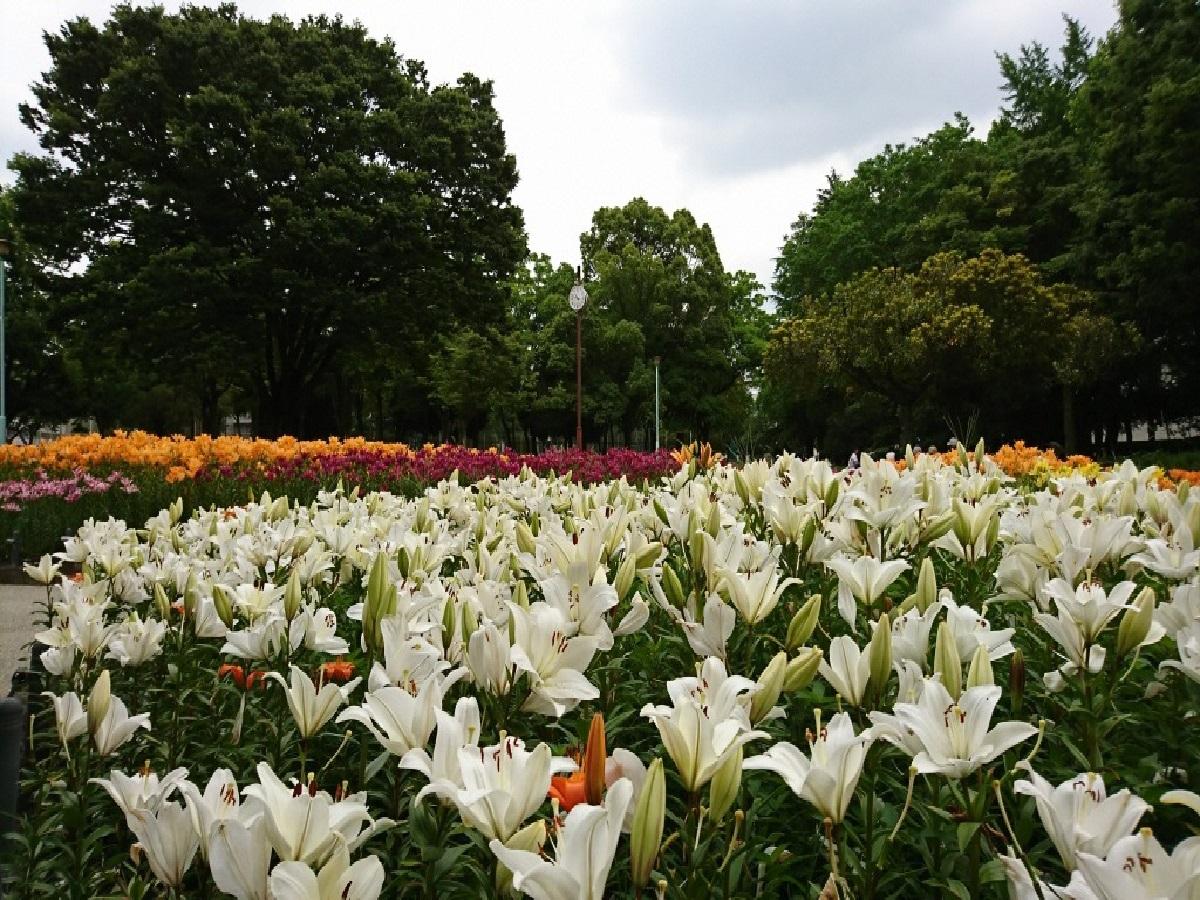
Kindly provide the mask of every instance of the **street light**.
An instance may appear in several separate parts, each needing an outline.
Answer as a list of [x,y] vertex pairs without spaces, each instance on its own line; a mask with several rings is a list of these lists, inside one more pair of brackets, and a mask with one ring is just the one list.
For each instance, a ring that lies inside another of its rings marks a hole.
[[583,440],[581,410],[582,404],[581,353],[581,332],[582,312],[589,298],[577,272],[577,279],[569,294],[568,301],[571,308],[576,314],[577,323],[576,346],[576,367],[577,371],[576,388],[576,445],[578,450],[583,451]]
[[660,386],[659,369],[661,362],[661,356],[654,356],[655,376],[655,450],[660,450]]
[[7,444],[5,358],[5,281],[7,262],[11,249],[11,242],[4,238],[0,238],[0,444]]

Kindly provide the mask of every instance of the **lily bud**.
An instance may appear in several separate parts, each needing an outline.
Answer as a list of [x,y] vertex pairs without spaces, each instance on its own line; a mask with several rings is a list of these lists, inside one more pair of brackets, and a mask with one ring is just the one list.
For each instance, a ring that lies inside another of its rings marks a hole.
[[911,444],[906,444],[905,455],[905,460],[907,468],[911,471],[915,465],[915,455]]
[[974,460],[977,468],[981,471],[985,455],[985,442],[981,435],[976,445],[974,453]]
[[741,471],[735,469],[734,476],[735,490],[742,502],[748,506],[750,503],[750,499],[749,488]]
[[536,550],[536,541],[534,536],[528,525],[522,521],[518,521],[515,526],[515,536],[518,549],[521,553],[533,555]]
[[1153,615],[1155,607],[1155,593],[1151,587],[1145,587],[1138,594],[1130,608],[1126,609],[1122,615],[1118,628],[1117,651],[1118,658],[1122,658],[1140,646],[1146,639],[1153,623]]
[[893,658],[891,621],[888,613],[883,613],[878,620],[868,648],[869,658],[869,684],[877,698],[881,696],[891,674]]
[[841,481],[837,478],[832,478],[824,493],[823,499],[825,504],[826,510],[832,509],[836,503],[839,495]]
[[455,631],[456,619],[456,606],[452,599],[447,599],[444,605],[441,624],[445,642],[449,643]]
[[[513,834],[504,844],[509,849],[521,850],[532,853],[540,852],[546,840],[547,835],[545,821],[537,820]],[[498,864],[495,875],[498,896],[508,896],[511,892],[513,876],[512,871],[502,864]]]
[[583,768],[586,803],[596,806],[601,805],[606,785],[605,774],[607,758],[605,726],[603,713],[597,712],[593,716],[589,730],[586,748],[583,759]]
[[627,555],[619,567],[615,576],[613,586],[619,600],[624,600],[632,588],[637,569],[635,557]]
[[926,557],[922,562],[919,572],[916,593],[917,605],[923,615],[929,608],[937,599],[937,582],[932,558]]
[[922,536],[922,540],[927,543],[935,541],[939,539],[949,532],[954,523],[955,515],[953,511],[948,511],[940,516],[931,523]]
[[517,582],[513,595],[514,602],[523,608],[528,609],[530,603],[527,584],[522,580]]
[[768,715],[778,699],[783,688],[788,660],[785,651],[780,651],[771,660],[761,673],[757,682],[757,687],[751,698],[750,718],[752,723],[756,724],[760,722]]
[[994,685],[995,681],[988,648],[984,645],[980,644],[973,655],[968,669],[967,684],[968,688]]
[[1185,479],[1182,479],[1177,486],[1177,495],[1180,505],[1186,505],[1190,491],[1190,482]]
[[705,530],[711,537],[716,538],[720,532],[721,520],[721,512],[719,503],[713,501],[710,506],[707,520]]
[[807,643],[814,631],[819,618],[822,600],[822,595],[813,593],[792,618],[788,627],[785,640],[785,647],[790,653]]
[[1026,670],[1022,650],[1018,647],[1010,658],[1009,692],[1011,713],[1015,716],[1019,715],[1022,707],[1026,676]]
[[688,542],[691,562],[693,566],[701,566],[704,559],[704,553],[705,545],[703,537],[706,532],[697,529],[691,536]]
[[649,542],[639,553],[636,558],[636,565],[637,569],[645,569],[651,566],[657,561],[662,549],[662,544],[658,542]]
[[663,568],[662,583],[663,589],[668,599],[674,606],[681,608],[685,602],[685,594],[681,583],[672,566],[664,564]]
[[177,524],[181,519],[183,511],[183,497],[179,497],[168,506],[169,521],[173,525]]
[[735,802],[741,785],[744,755],[743,748],[739,746],[714,773],[709,789],[710,817],[713,822],[720,822]]
[[212,599],[217,614],[224,625],[228,628],[232,627],[233,621],[233,602],[228,586],[221,584],[214,584],[212,588]]
[[791,692],[802,690],[809,685],[817,673],[824,653],[818,648],[802,648],[794,658],[787,665],[784,682],[784,691]]
[[669,525],[669,518],[664,508],[658,499],[656,497],[652,502],[653,509],[663,525]]
[[800,558],[806,557],[814,541],[817,528],[817,518],[810,515],[807,519],[801,532],[798,549]]
[[636,804],[631,828],[630,849],[632,880],[635,888],[644,887],[648,882],[660,848],[665,818],[666,800],[665,775],[662,760],[656,757],[651,763]]
[[398,569],[402,579],[406,581],[408,579],[413,567],[412,560],[407,548],[401,547],[397,556]]
[[111,698],[111,683],[109,671],[106,669],[101,671],[89,694],[87,706],[87,721],[89,733],[94,737],[100,725],[105,718],[109,709]]
[[292,621],[301,607],[303,599],[303,586],[301,582],[299,570],[292,568],[284,593],[284,613],[288,622]]
[[161,584],[157,583],[154,586],[153,594],[155,606],[159,616],[165,622],[169,621],[170,617],[171,607],[170,601],[166,594],[165,590]]
[[944,620],[939,626],[935,645],[934,670],[939,676],[948,693],[957,701],[962,691],[962,666],[952,626]]

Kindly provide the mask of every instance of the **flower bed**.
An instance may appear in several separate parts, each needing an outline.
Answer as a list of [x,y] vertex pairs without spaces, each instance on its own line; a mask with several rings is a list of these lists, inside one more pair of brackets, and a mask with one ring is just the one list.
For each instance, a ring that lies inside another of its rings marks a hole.
[[64,579],[49,556],[29,573],[47,585],[46,698],[35,711],[22,783],[25,817],[4,851],[12,889],[32,894],[276,897],[910,897],[1191,897],[1200,878],[1200,744],[1195,735],[1200,693],[1200,495],[1132,465],[1051,475],[1043,488],[1006,474],[992,458],[919,456],[899,467],[869,459],[849,473],[788,455],[735,468],[700,452],[667,477],[589,483],[525,471],[476,483],[441,480],[409,496],[332,489],[299,504],[284,496],[187,512],[179,502],[132,528],[119,521],[88,523],[61,551],[83,574]]

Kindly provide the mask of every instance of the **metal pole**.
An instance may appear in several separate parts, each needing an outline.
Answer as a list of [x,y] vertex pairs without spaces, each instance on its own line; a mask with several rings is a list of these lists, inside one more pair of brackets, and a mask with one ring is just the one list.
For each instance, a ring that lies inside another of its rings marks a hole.
[[581,357],[581,332],[582,310],[578,310],[577,315],[577,330],[576,353],[577,372],[576,423],[576,448],[581,451],[584,449],[583,440],[581,412],[582,402]]
[[5,355],[5,280],[7,263],[4,258],[0,256],[0,444],[7,444],[7,437]]
[[660,440],[660,386],[659,369],[660,361],[658,357],[655,358],[655,451],[659,450],[661,445]]

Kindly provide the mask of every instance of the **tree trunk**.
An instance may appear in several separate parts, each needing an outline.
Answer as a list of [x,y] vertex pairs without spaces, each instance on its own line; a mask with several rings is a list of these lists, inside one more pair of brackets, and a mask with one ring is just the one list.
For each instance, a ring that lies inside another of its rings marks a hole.
[[1063,444],[1065,453],[1069,455],[1077,452],[1077,436],[1075,414],[1074,393],[1070,386],[1063,384],[1062,389],[1062,410]]

